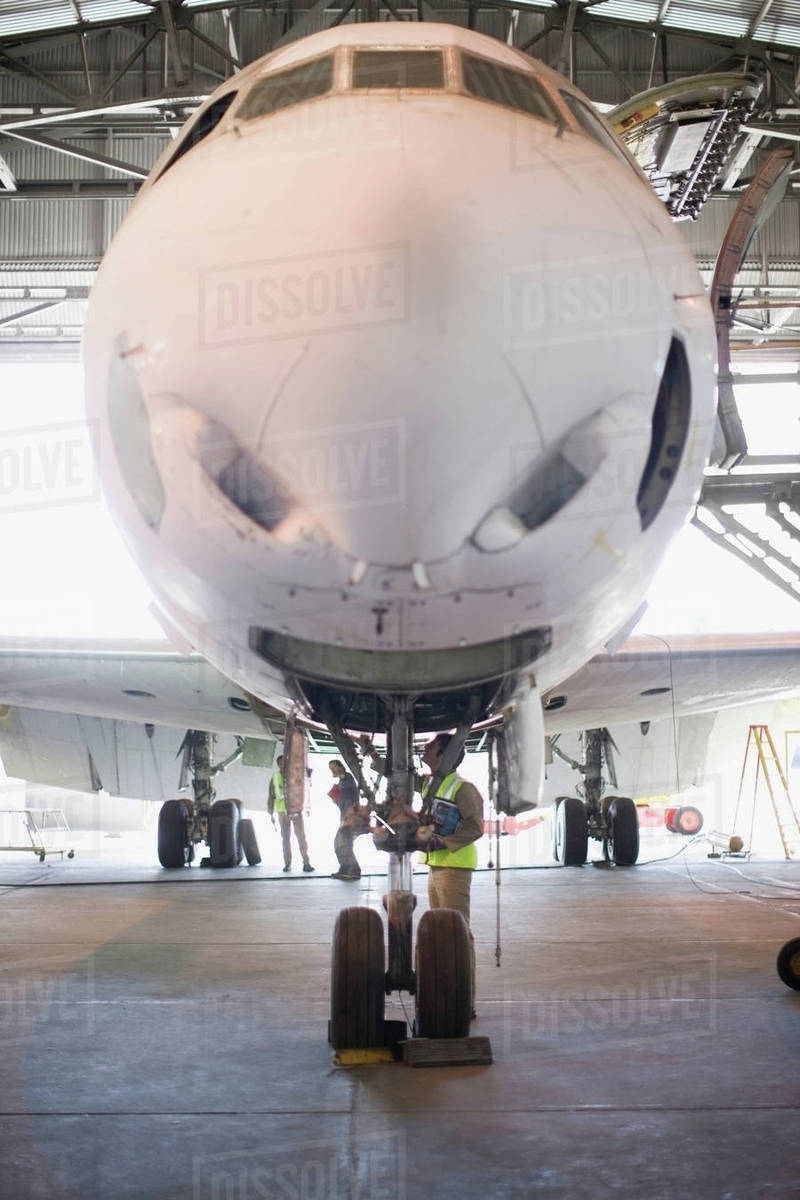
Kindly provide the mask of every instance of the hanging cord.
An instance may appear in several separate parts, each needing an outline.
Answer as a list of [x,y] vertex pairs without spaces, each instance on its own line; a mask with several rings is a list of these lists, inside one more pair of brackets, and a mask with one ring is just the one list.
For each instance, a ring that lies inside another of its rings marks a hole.
[[501,941],[501,908],[500,904],[501,892],[500,833],[500,819],[498,814],[495,823],[496,859],[495,872],[496,904],[496,943],[495,952],[496,966],[500,969],[502,952]]
[[489,736],[488,751],[489,793],[490,802],[495,815],[494,824],[495,849],[494,858],[494,864],[490,861],[488,865],[490,869],[494,865],[495,873],[496,917],[496,937],[495,958],[497,968],[501,966],[502,949],[501,944],[501,918],[500,899],[501,877],[500,846],[501,820],[497,806],[497,774],[495,764],[495,736],[493,731]]
[[676,790],[679,794],[681,788],[678,743],[678,723],[676,701],[674,686],[673,659],[672,649],[670,645],[664,638],[657,635],[650,635],[660,642],[667,648],[670,685],[671,710],[673,733],[673,747],[676,775]]

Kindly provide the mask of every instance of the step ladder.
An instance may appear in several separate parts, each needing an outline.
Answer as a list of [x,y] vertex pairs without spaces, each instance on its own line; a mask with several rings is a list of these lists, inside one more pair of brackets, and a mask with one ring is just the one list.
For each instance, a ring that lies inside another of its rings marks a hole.
[[734,820],[734,829],[736,829],[751,749],[754,751],[755,771],[750,832],[748,847],[752,847],[752,838],[760,781],[764,779],[786,859],[800,855],[800,817],[790,795],[787,780],[768,727],[764,725],[750,725],[740,781]]

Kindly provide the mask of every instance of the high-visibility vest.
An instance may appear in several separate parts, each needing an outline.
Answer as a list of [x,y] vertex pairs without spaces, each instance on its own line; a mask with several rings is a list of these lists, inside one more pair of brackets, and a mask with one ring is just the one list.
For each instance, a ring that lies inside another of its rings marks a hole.
[[[453,851],[445,849],[425,852],[422,857],[422,862],[427,862],[429,866],[440,867],[448,867],[475,870],[478,864],[477,849],[474,842]],[[443,780],[436,794],[436,798],[453,801],[465,780],[453,772]]]
[[273,782],[274,808],[277,813],[286,813],[284,778],[282,771],[278,770],[273,776]]

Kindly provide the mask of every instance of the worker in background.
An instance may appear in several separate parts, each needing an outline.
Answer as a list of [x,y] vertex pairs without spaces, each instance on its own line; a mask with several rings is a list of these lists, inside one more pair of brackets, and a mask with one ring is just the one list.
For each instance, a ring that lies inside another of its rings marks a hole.
[[360,808],[358,802],[358,790],[355,780],[340,760],[334,759],[328,764],[336,781],[329,794],[339,808],[340,822],[334,841],[334,849],[339,865],[339,870],[331,877],[343,880],[357,880],[361,875],[361,869],[354,852],[354,840],[368,830],[369,820],[367,807]]
[[268,812],[275,827],[275,814],[277,814],[281,834],[284,864],[283,872],[288,874],[291,870],[292,851],[291,846],[291,832],[293,828],[303,862],[303,871],[308,873],[314,870],[309,859],[303,820],[303,795],[294,796],[291,788],[287,791],[284,773],[284,758],[281,754],[276,761],[277,768],[270,781],[268,797]]
[[[423,860],[429,864],[428,895],[430,908],[450,908],[460,912],[470,926],[470,900],[472,876],[477,866],[477,840],[483,835],[483,799],[478,789],[454,770],[443,779],[434,798],[426,795],[432,776],[415,774],[415,788],[423,797],[423,822],[417,832],[418,843],[423,847]],[[440,732],[427,744],[422,755],[422,762],[434,775],[453,734]],[[359,740],[362,747],[371,757],[375,769],[385,774],[386,763],[371,746],[368,737],[362,736]],[[473,1011],[474,1017],[475,978],[475,952],[474,939],[470,928]],[[460,765],[465,753],[463,748],[454,766]]]

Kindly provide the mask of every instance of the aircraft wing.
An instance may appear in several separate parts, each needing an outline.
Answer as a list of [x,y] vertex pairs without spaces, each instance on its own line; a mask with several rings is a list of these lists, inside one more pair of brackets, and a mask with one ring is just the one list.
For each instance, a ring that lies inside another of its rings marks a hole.
[[282,736],[285,715],[256,700],[218,671],[199,654],[181,655],[167,641],[99,643],[68,641],[41,643],[24,639],[0,641],[0,705],[165,726],[272,739]]
[[198,655],[181,656],[168,642],[95,643],[61,641],[44,644],[19,640],[0,642],[0,758],[7,775],[27,781],[87,793],[103,790],[117,796],[161,800],[176,793],[181,772],[181,752],[184,735],[189,728],[219,735],[216,758],[224,757],[236,746],[235,737],[245,738],[243,764],[234,768],[236,792],[243,796],[251,786],[264,791],[261,772],[256,780],[246,767],[268,765],[285,728],[285,716],[239,688]]
[[[177,654],[168,642],[86,643],[61,641],[46,644],[8,640],[0,644],[0,755],[7,774],[41,784],[155,799],[174,788],[175,760],[186,729],[274,742],[283,738],[285,716],[240,689],[198,655]],[[545,696],[545,730],[550,734],[676,715],[680,717],[800,691],[800,635],[737,635],[709,637],[633,637],[617,652],[597,655],[573,676]]]
[[637,636],[628,639],[617,653],[598,654],[574,675],[544,697],[546,733],[573,731],[629,722],[655,720],[669,715],[684,716],[800,693],[800,634],[758,634],[748,635]]

